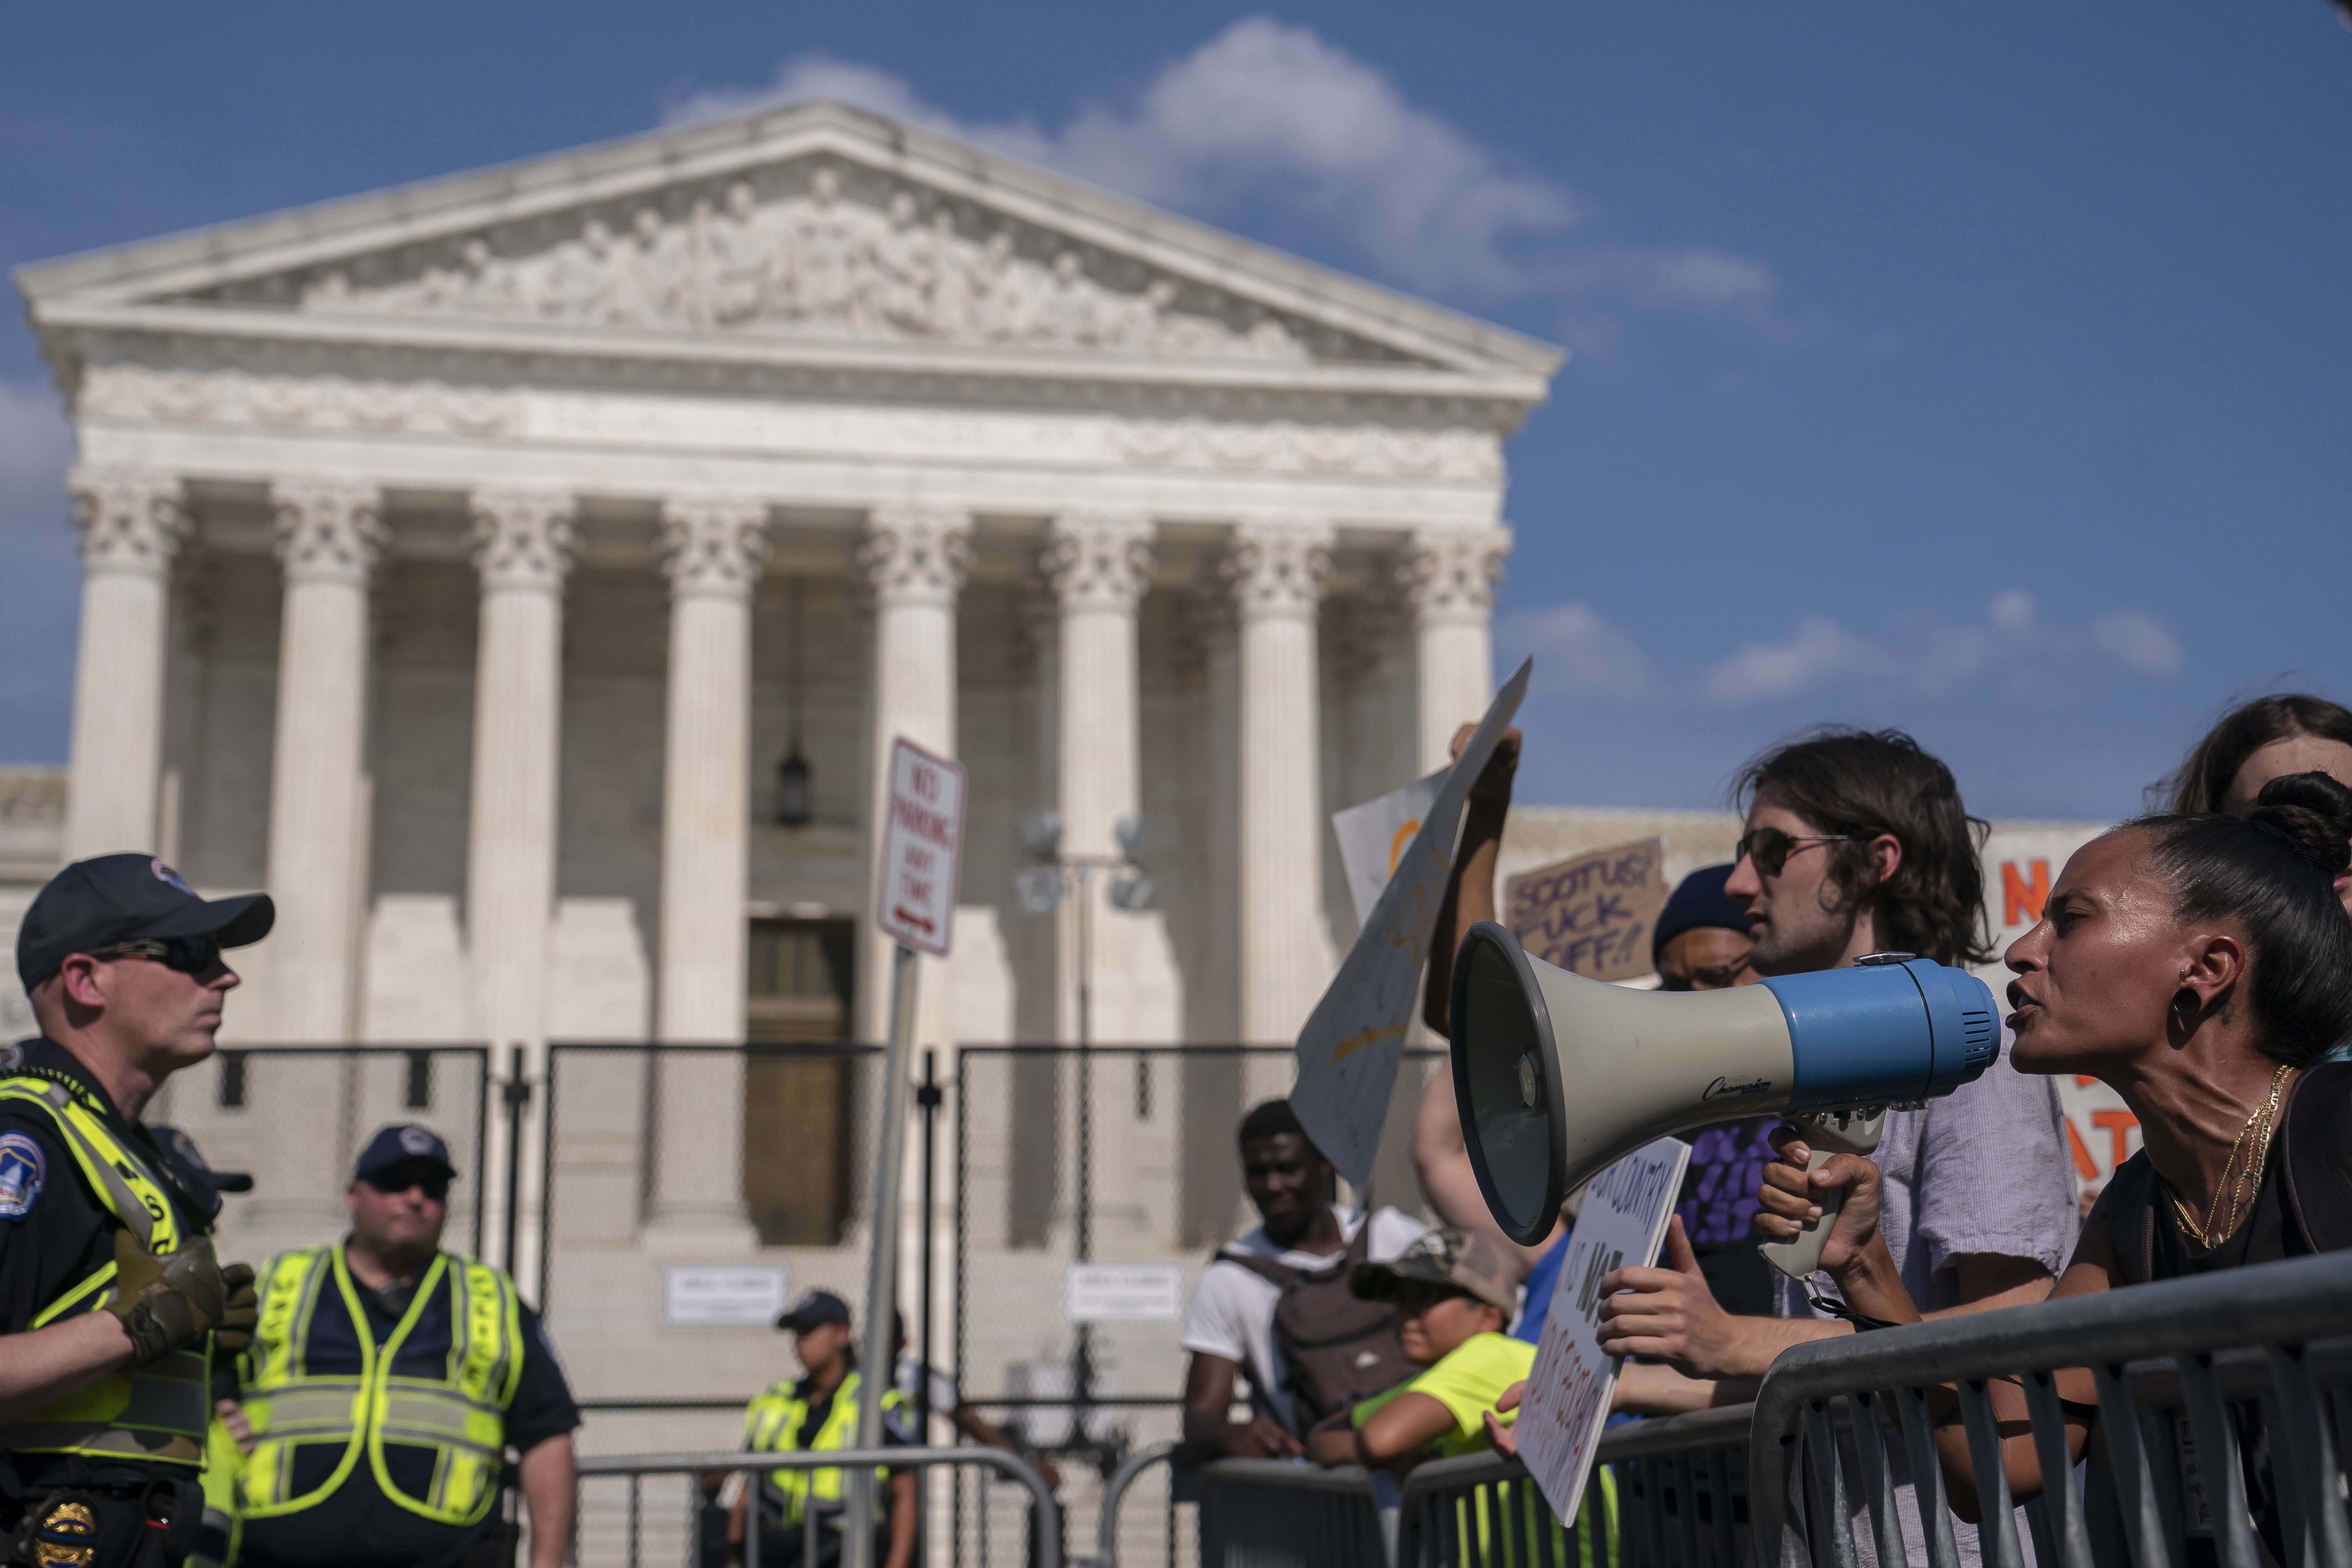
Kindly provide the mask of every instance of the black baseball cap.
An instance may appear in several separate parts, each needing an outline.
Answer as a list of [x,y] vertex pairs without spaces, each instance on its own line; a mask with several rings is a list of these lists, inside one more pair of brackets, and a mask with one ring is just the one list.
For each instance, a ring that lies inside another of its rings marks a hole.
[[776,1321],[776,1328],[802,1332],[827,1323],[849,1324],[851,1321],[850,1310],[845,1300],[835,1293],[819,1289],[808,1291]]
[[419,1124],[399,1124],[380,1128],[363,1149],[354,1166],[353,1179],[362,1180],[404,1165],[426,1165],[437,1166],[446,1177],[457,1175],[446,1142],[430,1129]]
[[56,973],[68,956],[133,939],[211,936],[226,949],[246,946],[265,938],[274,924],[275,907],[268,894],[251,894],[214,900],[204,899],[161,858],[137,853],[114,853],[71,862],[40,890],[24,915],[17,936],[16,957],[19,978],[28,990]]

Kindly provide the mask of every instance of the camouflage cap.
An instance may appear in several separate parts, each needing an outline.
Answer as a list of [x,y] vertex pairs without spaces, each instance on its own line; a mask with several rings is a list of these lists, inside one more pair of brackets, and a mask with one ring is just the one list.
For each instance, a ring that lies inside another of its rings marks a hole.
[[1384,1301],[1395,1299],[1402,1281],[1408,1279],[1454,1287],[1509,1315],[1517,1309],[1519,1288],[1527,1270],[1519,1256],[1486,1236],[1451,1227],[1440,1227],[1424,1233],[1391,1261],[1359,1264],[1349,1278],[1351,1292],[1367,1300]]

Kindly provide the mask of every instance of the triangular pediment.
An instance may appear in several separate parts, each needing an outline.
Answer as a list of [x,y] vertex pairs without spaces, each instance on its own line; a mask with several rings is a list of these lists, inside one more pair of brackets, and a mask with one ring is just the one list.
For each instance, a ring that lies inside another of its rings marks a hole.
[[1549,379],[1558,350],[950,139],[839,105],[813,104],[648,136],[25,269],[18,278],[36,311],[76,302],[317,318],[319,324],[394,321],[429,331],[436,322],[542,330],[551,343],[611,333],[726,337],[745,341],[891,344],[1170,361]]

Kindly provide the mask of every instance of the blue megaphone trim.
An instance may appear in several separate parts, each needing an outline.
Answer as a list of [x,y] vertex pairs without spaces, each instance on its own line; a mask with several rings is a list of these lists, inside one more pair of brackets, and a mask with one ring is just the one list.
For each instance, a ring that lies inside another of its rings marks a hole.
[[1990,989],[1973,975],[1922,958],[1762,978],[1780,1004],[1790,1037],[1793,1076],[1790,1111],[1916,1100],[1946,1093],[1979,1075],[1998,1053],[1998,1017]]

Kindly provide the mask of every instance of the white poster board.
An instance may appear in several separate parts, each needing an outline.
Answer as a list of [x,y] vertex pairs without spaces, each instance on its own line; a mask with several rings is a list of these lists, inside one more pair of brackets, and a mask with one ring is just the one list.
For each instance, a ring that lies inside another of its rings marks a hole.
[[1381,895],[1435,801],[1448,773],[1443,768],[1391,792],[1333,814],[1332,824],[1359,925],[1368,923]]
[[1505,684],[1443,783],[1437,796],[1344,961],[1297,1040],[1298,1076],[1288,1099],[1309,1137],[1358,1192],[1368,1187],[1435,917],[1448,874],[1463,804],[1526,692],[1532,661],[1526,660]]
[[1615,1163],[1592,1180],[1574,1226],[1520,1406],[1515,1433],[1520,1457],[1559,1519],[1574,1519],[1610,1410],[1622,1360],[1601,1354],[1596,1336],[1601,1280],[1618,1267],[1654,1265],[1682,1186],[1690,1146],[1673,1137],[1658,1139]]
[[949,956],[958,884],[965,795],[965,774],[960,765],[898,737],[891,749],[884,841],[876,893],[875,917],[883,933],[899,945],[940,957]]
[[[1974,971],[2002,998],[2012,975],[1999,960],[2009,946],[2040,920],[2047,895],[2074,852],[2105,830],[2095,824],[2068,824],[1995,831],[1987,841],[1982,856],[1986,914],[1996,959]],[[2138,1151],[2142,1137],[2137,1119],[2116,1091],[2095,1078],[2068,1074],[2055,1080],[2066,1125],[2068,1147],[2081,1203],[2086,1209],[2120,1165]]]
[[718,1265],[674,1264],[664,1267],[664,1324],[672,1327],[772,1327],[788,1305],[788,1274],[783,1265]]
[[1180,1265],[1170,1263],[1072,1263],[1066,1268],[1064,1285],[1064,1315],[1070,1323],[1142,1322],[1171,1322],[1181,1319],[1183,1303],[1183,1271]]

